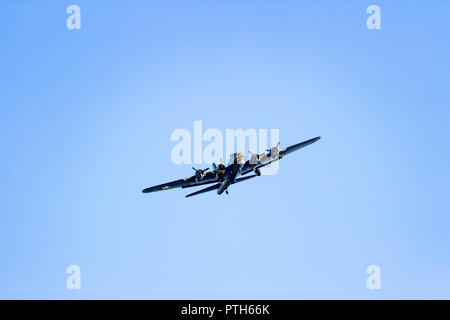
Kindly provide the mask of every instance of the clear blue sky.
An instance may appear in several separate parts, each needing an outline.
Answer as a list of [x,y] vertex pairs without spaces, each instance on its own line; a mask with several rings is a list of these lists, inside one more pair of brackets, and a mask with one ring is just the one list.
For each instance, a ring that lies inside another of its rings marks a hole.
[[[0,3],[0,182],[0,298],[265,298],[269,299],[334,298],[384,299],[389,298],[450,298],[450,204],[450,128],[450,62],[450,3],[446,1],[92,1],[9,1]],[[170,133],[178,127],[192,130],[194,120],[202,120],[204,128],[279,128],[282,147],[320,135],[321,141],[282,160],[278,175],[259,178],[231,187],[229,196],[212,193],[186,199],[184,189],[143,195],[142,188],[192,174],[190,166],[172,164]],[[370,31],[366,28],[366,8],[373,3],[381,7],[382,30]],[[366,289],[367,265],[380,265],[382,273],[382,290],[372,291]],[[66,267],[73,264],[81,266],[81,291],[66,289]],[[66,8],[73,3],[81,7],[81,30],[66,29]]]

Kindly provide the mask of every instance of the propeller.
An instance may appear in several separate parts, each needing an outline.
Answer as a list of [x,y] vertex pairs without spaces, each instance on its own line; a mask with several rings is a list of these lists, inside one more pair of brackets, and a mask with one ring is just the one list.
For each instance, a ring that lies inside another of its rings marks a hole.
[[[276,146],[277,150],[278,150],[280,143],[280,141],[279,141]],[[267,152],[270,152],[272,150],[270,149],[266,149]]]
[[[214,171],[218,169],[218,167],[214,162],[212,163],[213,169]],[[222,159],[223,158],[220,158],[220,162],[219,167],[222,167],[223,166]]]
[[197,176],[202,176],[206,173],[205,172],[209,170],[209,168],[203,169],[197,169],[193,167],[191,168],[194,170],[195,170]]
[[209,170],[209,168],[203,169],[197,169],[193,167],[192,168],[194,171],[195,169],[195,179],[197,182],[201,182],[202,181],[204,176],[205,176],[205,172]]
[[213,165],[213,169],[214,171],[219,170],[223,170],[225,166],[222,161],[222,158],[220,158],[220,162],[219,165],[216,165],[213,161],[212,167]]
[[248,149],[248,153],[253,157],[253,156],[257,156],[256,157],[259,161],[260,155],[258,153],[254,153],[249,150]]
[[258,153],[254,153],[249,150],[248,151],[248,152],[251,156],[249,163],[255,165],[260,161],[260,155]]

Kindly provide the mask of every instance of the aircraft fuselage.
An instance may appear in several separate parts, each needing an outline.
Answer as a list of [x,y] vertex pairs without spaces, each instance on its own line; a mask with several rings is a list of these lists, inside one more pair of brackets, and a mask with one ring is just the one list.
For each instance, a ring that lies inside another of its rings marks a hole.
[[217,192],[219,195],[226,191],[228,187],[236,182],[236,178],[240,175],[241,170],[243,167],[245,163],[245,157],[243,154],[239,153],[235,153],[232,157],[231,159],[231,163],[226,169],[223,175],[223,180]]
[[236,179],[240,174],[240,172],[244,164],[242,163],[237,163],[235,164],[231,164],[227,169],[224,175],[224,179],[222,183],[217,192],[219,195],[226,191],[227,189],[230,185],[235,183]]

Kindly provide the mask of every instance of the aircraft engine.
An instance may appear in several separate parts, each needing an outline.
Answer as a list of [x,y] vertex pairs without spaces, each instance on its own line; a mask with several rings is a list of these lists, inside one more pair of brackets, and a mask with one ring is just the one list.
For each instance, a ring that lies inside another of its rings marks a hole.
[[281,157],[279,153],[279,148],[280,142],[278,142],[276,146],[266,150],[268,152],[267,155],[271,160],[281,159]]
[[260,160],[260,155],[257,153],[253,153],[249,150],[248,152],[251,156],[250,161],[249,159],[249,163],[252,165],[256,165],[259,164]]
[[201,182],[206,174],[206,170],[207,171],[210,169],[208,168],[201,170],[203,169],[197,169],[193,167],[192,168],[194,171],[195,169],[195,178],[196,182]]

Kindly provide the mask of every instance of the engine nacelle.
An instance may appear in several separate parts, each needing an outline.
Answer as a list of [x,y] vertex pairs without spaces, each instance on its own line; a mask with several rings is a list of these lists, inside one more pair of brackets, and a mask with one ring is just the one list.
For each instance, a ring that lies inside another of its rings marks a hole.
[[268,152],[267,156],[273,161],[274,160],[281,159],[281,157],[279,153],[279,148],[280,142],[278,142],[276,146],[271,148],[270,150],[267,150]]
[[203,179],[204,175],[200,173],[199,173],[195,175],[195,181],[197,182],[201,182]]
[[206,174],[206,171],[210,169],[208,168],[201,170],[203,169],[196,169],[193,167],[191,168],[194,170],[195,170],[195,181],[199,183],[200,182],[202,181]]

